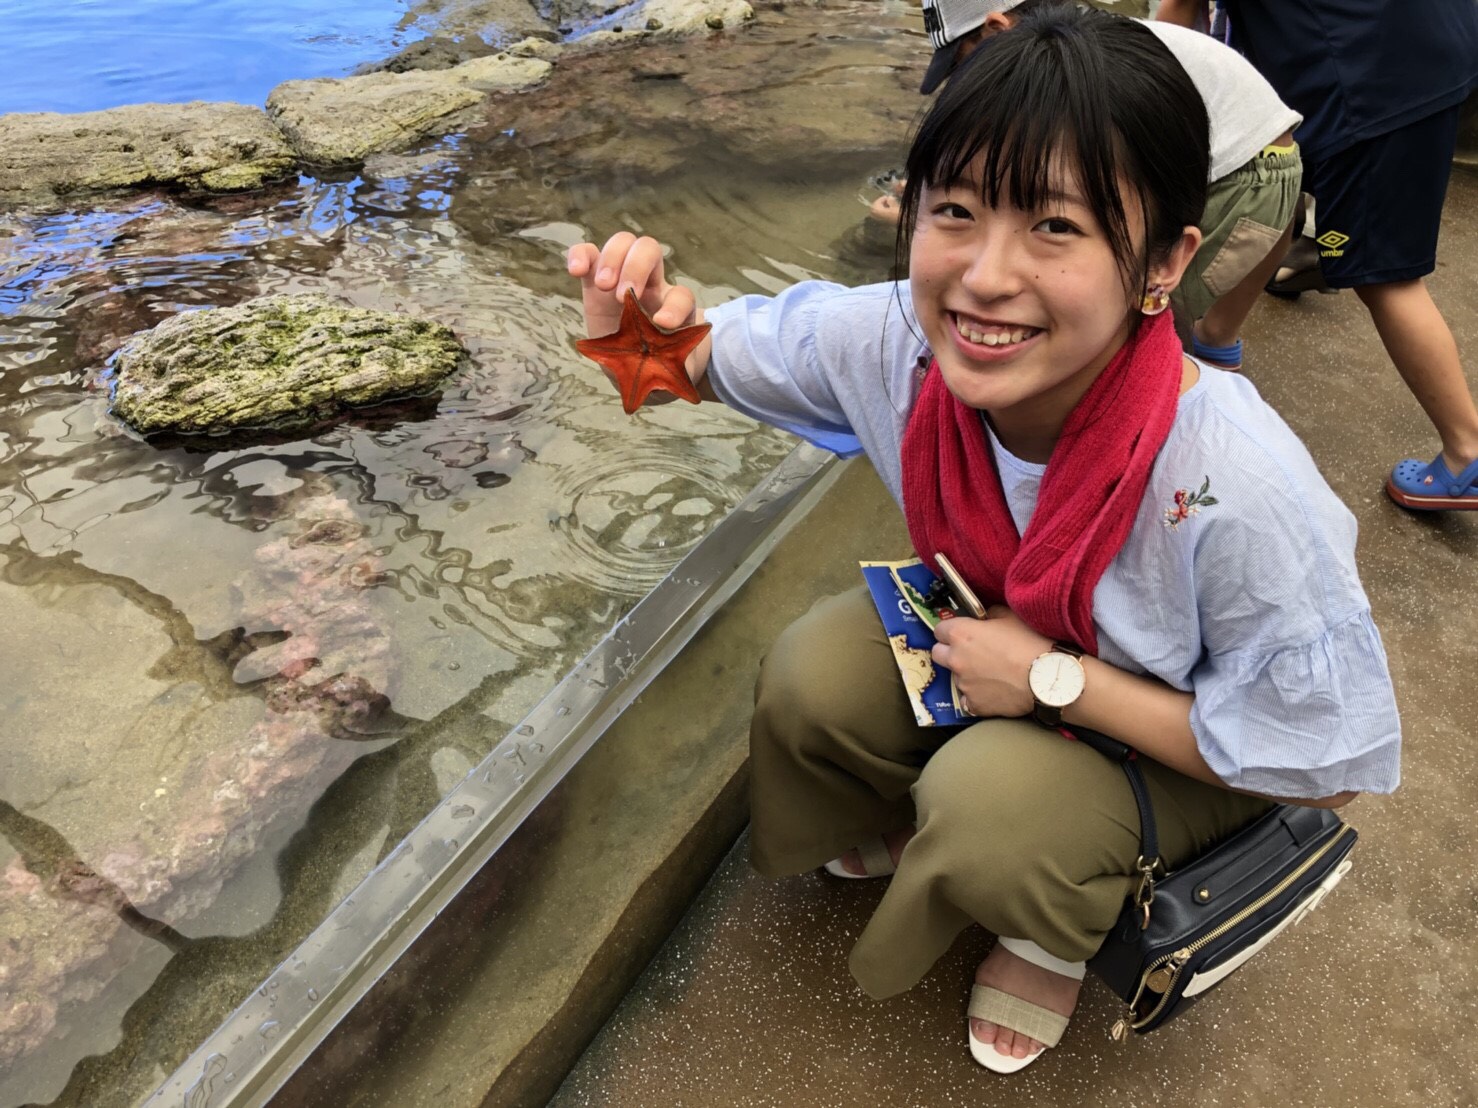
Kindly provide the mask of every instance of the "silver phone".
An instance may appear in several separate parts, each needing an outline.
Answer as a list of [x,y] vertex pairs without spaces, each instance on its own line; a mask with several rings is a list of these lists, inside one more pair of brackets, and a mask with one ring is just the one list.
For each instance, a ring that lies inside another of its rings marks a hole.
[[986,609],[946,556],[942,553],[937,553],[935,559],[950,595],[957,608],[977,619],[986,619]]

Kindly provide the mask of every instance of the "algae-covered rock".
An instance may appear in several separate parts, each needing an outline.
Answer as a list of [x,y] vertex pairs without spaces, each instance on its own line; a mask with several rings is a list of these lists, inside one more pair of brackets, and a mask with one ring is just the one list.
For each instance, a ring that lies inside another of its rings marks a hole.
[[116,357],[113,413],[143,434],[216,434],[245,429],[301,427],[319,422],[346,409],[431,392],[467,355],[449,328],[435,322],[356,307],[316,294],[262,296],[239,305],[180,314],[125,343]]
[[325,78],[287,81],[274,88],[267,98],[267,112],[302,158],[317,165],[350,164],[361,160],[371,152],[399,150],[421,139],[450,131],[471,118],[467,111],[483,101],[479,90],[445,78],[444,73],[411,72],[402,74],[383,72],[339,79]]
[[69,194],[144,185],[174,185],[220,191],[250,189],[293,172],[296,162],[292,149],[262,111],[242,104],[193,102],[182,104],[145,104],[84,113],[20,113],[0,116],[0,203],[44,203]]

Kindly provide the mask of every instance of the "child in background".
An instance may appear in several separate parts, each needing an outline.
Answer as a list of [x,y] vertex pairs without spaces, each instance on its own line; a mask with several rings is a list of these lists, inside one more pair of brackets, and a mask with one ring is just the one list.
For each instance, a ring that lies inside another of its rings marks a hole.
[[[1407,459],[1396,464],[1385,486],[1394,502],[1415,510],[1478,509],[1478,414],[1454,338],[1423,280],[1433,270],[1445,193],[1455,148],[1461,104],[1478,82],[1478,2],[1464,0],[1226,0],[1234,43],[1306,120],[1296,133],[1306,158],[1304,189],[1316,200],[1322,274],[1329,288],[1352,288],[1369,311],[1387,353],[1439,434],[1441,449],[1435,460]],[[1157,19],[1189,25],[1206,10],[1205,0],[1162,0]]]
[[990,611],[940,623],[932,659],[953,671],[971,726],[919,727],[866,588],[823,600],[782,634],[762,665],[751,732],[753,865],[769,877],[826,869],[892,881],[849,959],[858,983],[879,999],[912,987],[972,921],[1001,937],[975,974],[966,1039],[975,1060],[1000,1073],[1022,1068],[1059,1039],[1075,1006],[1085,964],[1124,906],[1140,848],[1136,807],[1119,766],[1056,730],[1065,724],[1104,732],[1139,750],[1172,869],[1266,810],[1270,796],[1338,806],[1362,790],[1391,791],[1399,778],[1399,728],[1384,656],[1354,564],[1355,525],[1296,438],[1246,379],[1183,356],[1165,307],[1199,246],[1208,168],[1207,113],[1183,69],[1143,24],[1071,6],[1028,15],[951,81],[923,120],[908,157],[902,228],[909,243],[909,280],[854,289],[814,281],[699,312],[690,289],[667,283],[660,243],[628,233],[571,248],[567,271],[580,280],[589,335],[615,331],[625,290],[633,288],[658,327],[713,324],[687,365],[703,396],[826,443],[854,435],[903,509],[916,552],[931,565],[945,553]]

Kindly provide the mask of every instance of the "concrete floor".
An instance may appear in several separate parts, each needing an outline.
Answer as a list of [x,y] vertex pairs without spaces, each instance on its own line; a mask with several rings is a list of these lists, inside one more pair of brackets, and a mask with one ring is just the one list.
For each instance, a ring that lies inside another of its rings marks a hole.
[[[1361,797],[1344,811],[1361,833],[1352,875],[1318,912],[1190,1013],[1158,1033],[1121,1046],[1109,1042],[1115,999],[1091,978],[1063,1045],[1024,1073],[1007,1079],[982,1071],[967,1057],[963,1014],[971,970],[989,947],[989,936],[967,931],[919,988],[884,1003],[867,1000],[846,973],[845,954],[881,893],[873,883],[843,883],[812,875],[772,882],[752,875],[741,842],[551,1103],[558,1107],[941,1105],[1309,1106],[1478,1105],[1478,831],[1471,818],[1478,777],[1478,514],[1411,515],[1393,506],[1381,492],[1385,474],[1399,457],[1432,457],[1436,437],[1388,361],[1360,301],[1346,293],[1284,302],[1265,297],[1247,327],[1247,374],[1308,444],[1326,477],[1360,520],[1360,567],[1386,644],[1404,716],[1404,785],[1391,797]],[[1433,292],[1466,354],[1470,384],[1478,381],[1478,177],[1459,170],[1451,186]]]

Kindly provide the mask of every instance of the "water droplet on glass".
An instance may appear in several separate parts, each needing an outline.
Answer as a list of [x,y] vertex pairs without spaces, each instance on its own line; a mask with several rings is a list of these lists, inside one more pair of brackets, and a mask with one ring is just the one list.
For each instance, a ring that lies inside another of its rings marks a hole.
[[225,1055],[217,1053],[207,1057],[200,1078],[186,1090],[184,1104],[189,1108],[207,1108],[214,1090],[215,1079],[224,1068],[226,1061]]
[[266,1039],[271,1039],[276,1037],[280,1032],[281,1028],[279,1022],[275,1020],[269,1020],[260,1025],[259,1030],[259,1034]]
[[310,1002],[315,1002],[320,998],[318,993],[314,988],[309,988],[306,995]]
[[459,846],[458,840],[454,839],[447,839],[443,842],[449,849],[455,852]]
[[451,817],[455,819],[464,819],[469,818],[476,812],[472,806],[464,804],[454,805],[450,812]]
[[544,744],[536,741],[529,744],[532,751],[537,754],[543,753],[545,749]]
[[534,733],[534,729],[531,725],[525,724],[517,728],[516,733],[522,735],[531,735]]
[[448,670],[453,671],[457,671],[461,669],[460,663],[456,662],[450,662],[447,666]]
[[562,705],[557,710],[556,715],[562,717],[570,714],[571,709],[566,705]]
[[236,1078],[234,1072],[229,1072],[224,1075],[223,1081],[228,1084],[233,1082]]

